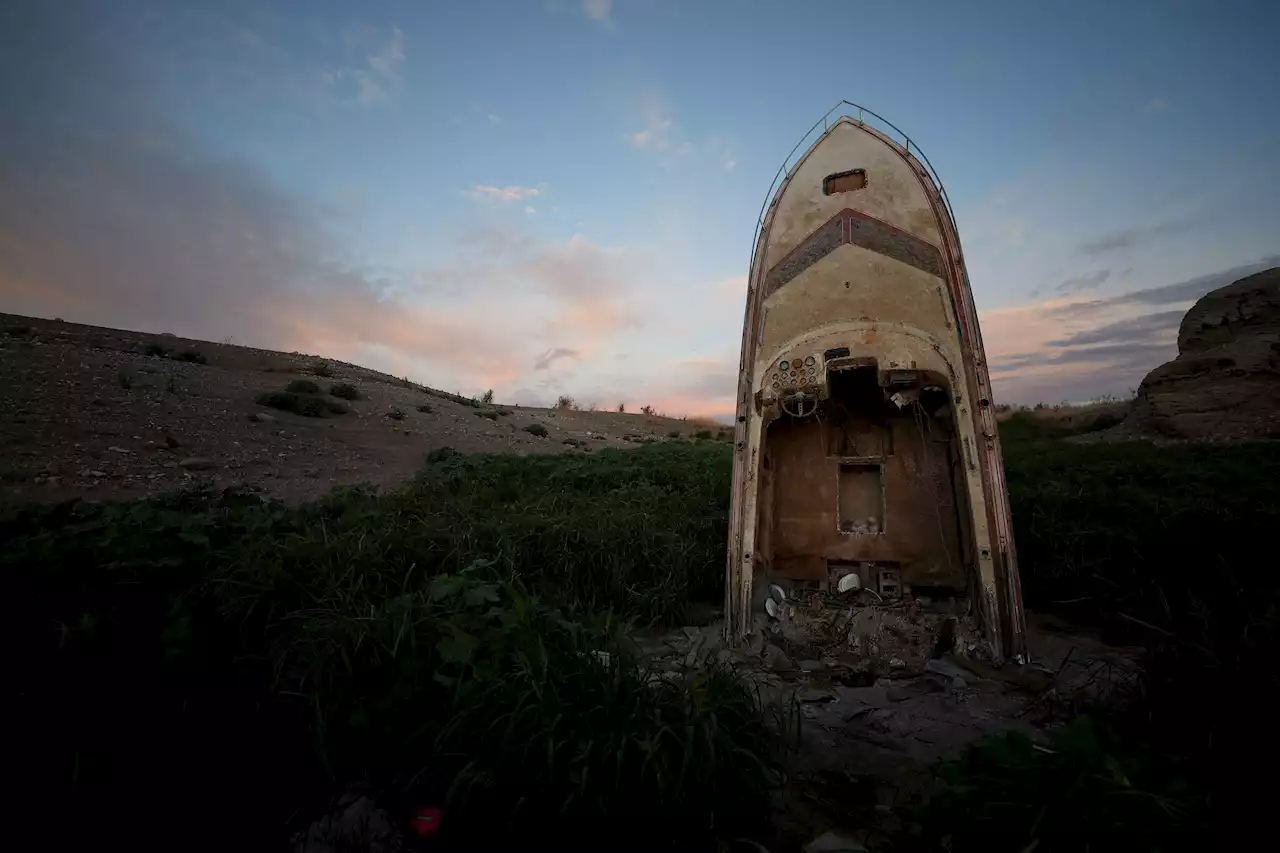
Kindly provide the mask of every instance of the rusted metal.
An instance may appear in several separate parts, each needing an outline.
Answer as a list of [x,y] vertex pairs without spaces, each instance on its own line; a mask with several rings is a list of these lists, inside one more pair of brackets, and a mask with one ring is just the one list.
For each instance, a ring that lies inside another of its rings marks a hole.
[[[746,635],[755,619],[752,588],[773,578],[824,587],[847,565],[875,566],[904,595],[915,585],[972,593],[993,660],[1024,655],[1022,606],[1002,462],[980,332],[950,204],[926,157],[895,128],[880,120],[903,140],[863,122],[870,112],[850,104],[859,118],[824,116],[822,133],[799,159],[780,168],[776,192],[762,211],[749,282],[742,338],[726,600],[729,639]],[[861,174],[846,192],[831,180]]]

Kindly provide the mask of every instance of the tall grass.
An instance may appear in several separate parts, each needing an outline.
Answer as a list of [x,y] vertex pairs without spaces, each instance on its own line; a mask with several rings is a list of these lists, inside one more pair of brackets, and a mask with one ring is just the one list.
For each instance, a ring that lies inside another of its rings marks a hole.
[[[22,654],[11,670],[17,731],[25,733],[31,756],[10,769],[39,800],[32,813],[74,814],[91,824],[178,837],[209,848],[286,837],[289,829],[324,810],[329,793],[354,783],[368,786],[398,816],[417,804],[443,805],[446,833],[467,843],[512,835],[570,845],[576,832],[626,831],[621,843],[700,839],[765,818],[767,793],[780,779],[779,731],[750,685],[721,668],[659,678],[631,657],[622,636],[623,621],[679,620],[691,597],[717,590],[729,456],[658,446],[631,452],[609,451],[580,459],[472,457],[437,451],[413,485],[381,496],[363,488],[338,491],[317,504],[291,509],[245,492],[192,492],[136,503],[32,508],[0,521],[1,565],[22,608],[11,620]],[[219,817],[191,839],[191,810]],[[146,803],[146,817],[121,816],[135,803]]]

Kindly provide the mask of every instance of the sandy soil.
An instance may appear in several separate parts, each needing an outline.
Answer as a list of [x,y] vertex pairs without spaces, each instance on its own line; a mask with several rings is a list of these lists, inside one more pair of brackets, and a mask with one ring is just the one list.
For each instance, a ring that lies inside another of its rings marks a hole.
[[[666,438],[672,431],[690,437],[707,424],[631,413],[550,410],[499,405],[482,409],[506,412],[492,420],[437,391],[355,365],[327,360],[333,376],[321,378],[310,373],[318,357],[8,315],[0,316],[0,504],[55,501],[73,497],[112,499],[156,493],[206,478],[220,485],[250,482],[287,501],[313,500],[335,486],[363,483],[387,486],[405,482],[420,466],[427,450],[447,446],[463,452],[584,453],[586,448],[634,446],[636,442]],[[315,379],[325,391],[335,382],[356,383],[364,398],[350,403],[350,413],[329,418],[308,418],[255,404],[259,393],[281,390],[293,378]],[[201,354],[208,364],[186,362],[174,357],[188,350]],[[530,424],[543,424],[549,433],[544,439],[523,431]],[[146,355],[149,344],[167,347],[170,357]],[[387,416],[393,408],[405,413],[401,421]]]

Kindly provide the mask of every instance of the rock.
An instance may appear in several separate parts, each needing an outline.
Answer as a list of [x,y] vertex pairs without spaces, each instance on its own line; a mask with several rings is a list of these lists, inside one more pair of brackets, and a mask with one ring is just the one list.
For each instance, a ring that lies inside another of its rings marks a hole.
[[905,668],[906,664],[899,658],[892,658],[888,661],[890,668],[894,669],[898,669]]
[[89,470],[87,473],[88,476],[97,479],[104,478],[108,475],[106,473],[99,470]]
[[765,647],[762,657],[765,667],[774,670],[784,670],[791,671],[797,668],[795,663],[780,647],[770,644]]
[[165,444],[170,448],[177,448],[181,446],[181,443],[174,437],[170,433],[165,433],[164,440]]
[[190,457],[179,461],[179,466],[187,470],[197,471],[214,469],[218,467],[218,463],[212,459],[200,457]]
[[1206,294],[1185,314],[1179,329],[1177,358],[1151,371],[1142,382],[1132,408],[1133,425],[1140,431],[1167,437],[1189,439],[1222,438],[1280,438],[1280,267],[1254,274]]
[[944,659],[931,659],[925,665],[926,672],[938,675],[946,679],[954,679],[958,678],[963,681],[967,675],[966,671],[951,661]]
[[276,418],[268,414],[259,412],[254,412],[249,415],[249,420],[253,422],[262,423],[273,423],[278,422]]
[[826,832],[805,846],[804,853],[867,853],[867,848],[860,842],[834,832]]

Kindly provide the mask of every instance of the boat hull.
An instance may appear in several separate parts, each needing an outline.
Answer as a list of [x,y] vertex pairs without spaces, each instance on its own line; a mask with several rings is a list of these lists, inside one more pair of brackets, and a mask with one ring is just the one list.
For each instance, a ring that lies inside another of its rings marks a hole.
[[750,275],[740,363],[726,598],[727,629],[732,640],[747,636],[764,610],[765,588],[772,583],[834,591],[840,585],[872,590],[882,601],[944,590],[972,598],[991,658],[998,661],[1025,655],[1023,611],[998,432],[981,336],[955,224],[942,189],[924,160],[891,133],[855,116],[836,118],[786,174],[761,221]]

